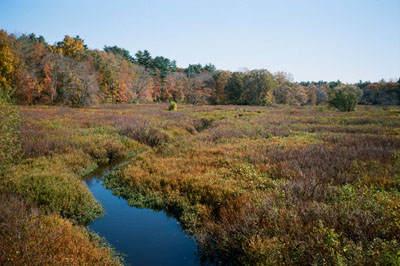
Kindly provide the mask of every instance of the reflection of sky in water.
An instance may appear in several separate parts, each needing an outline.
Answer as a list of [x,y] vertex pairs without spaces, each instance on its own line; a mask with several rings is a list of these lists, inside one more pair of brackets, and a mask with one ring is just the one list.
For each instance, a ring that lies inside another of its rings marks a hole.
[[183,232],[174,218],[168,218],[164,212],[158,212],[148,209],[140,209],[129,206],[125,200],[112,195],[112,192],[104,188],[100,179],[91,179],[87,182],[89,188],[97,200],[101,202],[106,212],[106,216],[93,222],[89,227],[93,231],[106,238],[108,242],[114,246],[118,252],[126,254],[125,261],[131,265],[196,265],[196,243]]

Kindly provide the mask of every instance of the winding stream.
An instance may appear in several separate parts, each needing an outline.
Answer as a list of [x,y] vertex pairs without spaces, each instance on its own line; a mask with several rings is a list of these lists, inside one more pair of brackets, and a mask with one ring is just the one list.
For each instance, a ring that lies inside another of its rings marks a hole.
[[157,212],[150,209],[141,209],[129,206],[125,200],[113,195],[111,191],[102,186],[103,177],[110,172],[114,164],[100,169],[91,174],[86,181],[88,187],[95,197],[103,206],[106,212],[105,216],[95,221],[89,225],[89,229],[97,233],[108,241],[118,252],[126,255],[125,262],[130,265],[198,265],[196,251],[197,247],[194,241],[181,230],[180,226],[176,220],[167,216],[164,212]]

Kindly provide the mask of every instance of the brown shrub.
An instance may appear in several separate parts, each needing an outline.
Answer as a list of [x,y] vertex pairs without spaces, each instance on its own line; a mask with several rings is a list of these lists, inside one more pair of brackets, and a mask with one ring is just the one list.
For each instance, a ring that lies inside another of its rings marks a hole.
[[151,147],[155,147],[163,143],[168,141],[168,136],[164,133],[159,130],[159,129],[152,127],[145,127],[133,128],[130,126],[125,126],[121,128],[120,127],[119,134],[120,134],[131,138],[139,142],[150,146]]
[[197,132],[200,132],[212,126],[213,120],[204,118],[200,118],[202,119],[195,119],[193,123],[193,125]]
[[37,125],[27,122],[22,124],[19,128],[20,133],[20,137],[25,158],[29,158],[49,155],[52,153],[61,153],[66,151],[68,146],[72,143],[69,141],[67,132],[63,130],[52,130],[51,133]]

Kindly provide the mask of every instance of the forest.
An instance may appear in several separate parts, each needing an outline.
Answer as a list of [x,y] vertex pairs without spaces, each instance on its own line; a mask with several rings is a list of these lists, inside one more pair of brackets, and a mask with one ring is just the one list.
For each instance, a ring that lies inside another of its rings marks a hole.
[[340,81],[294,82],[291,74],[283,72],[272,73],[265,69],[243,70],[235,72],[219,70],[212,64],[191,64],[185,68],[178,67],[176,61],[162,56],[152,57],[148,50],[138,51],[133,57],[127,49],[116,46],[104,46],[103,51],[89,49],[80,36],[72,37],[66,35],[63,40],[52,45],[47,43],[43,36],[38,37],[34,34],[16,36],[1,29],[0,34],[0,90],[3,97],[23,105],[41,104],[50,105],[86,106],[95,104],[108,103],[166,102],[171,101],[193,104],[214,104],[259,105],[283,104],[297,106],[327,103],[340,94],[351,94],[353,104],[384,105],[400,105],[400,81],[361,82],[354,84],[344,84]]

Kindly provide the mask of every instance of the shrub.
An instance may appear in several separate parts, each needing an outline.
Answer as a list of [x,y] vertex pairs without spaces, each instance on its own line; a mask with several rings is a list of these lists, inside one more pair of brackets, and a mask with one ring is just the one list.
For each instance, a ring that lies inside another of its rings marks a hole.
[[168,135],[161,131],[161,130],[154,127],[149,127],[133,128],[129,126],[126,126],[120,130],[120,134],[124,135],[135,140],[139,142],[147,145],[151,147],[155,147],[158,146],[163,143],[168,141]]
[[29,158],[49,155],[53,153],[61,153],[66,151],[71,144],[71,140],[69,135],[67,131],[58,129],[49,131],[41,127],[40,125],[31,123],[26,121],[19,126],[20,135],[20,139],[22,143],[22,147],[23,153],[25,158]]
[[176,102],[172,101],[171,100],[168,110],[171,111],[176,111],[177,110],[177,106]]
[[74,138],[74,144],[76,147],[81,149],[91,156],[95,160],[98,165],[105,165],[111,160],[120,158],[126,155],[127,150],[126,147],[119,138],[113,135],[106,133],[101,133],[89,132],[89,134],[85,136],[78,136]]
[[194,122],[194,128],[198,131],[196,132],[200,132],[212,126],[213,120],[205,118],[200,118],[202,119],[196,119]]

